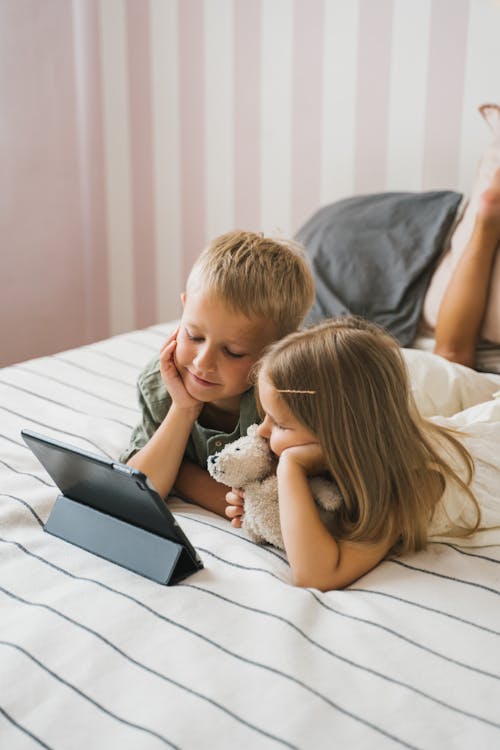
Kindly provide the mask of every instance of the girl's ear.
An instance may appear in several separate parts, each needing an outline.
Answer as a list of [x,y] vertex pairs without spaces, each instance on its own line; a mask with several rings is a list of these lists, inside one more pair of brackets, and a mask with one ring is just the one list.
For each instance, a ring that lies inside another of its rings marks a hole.
[[186,298],[186,293],[185,291],[180,294],[181,302],[183,307],[185,306]]

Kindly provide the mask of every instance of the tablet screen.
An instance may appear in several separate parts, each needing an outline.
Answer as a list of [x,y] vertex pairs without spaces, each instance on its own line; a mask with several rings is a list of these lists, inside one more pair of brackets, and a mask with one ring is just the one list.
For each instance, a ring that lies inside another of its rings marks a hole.
[[162,499],[149,483],[145,476],[133,468],[81,450],[77,448],[27,430],[21,430],[22,437],[52,478],[64,496],[94,508],[106,514],[187,546],[190,552],[197,558],[196,552]]

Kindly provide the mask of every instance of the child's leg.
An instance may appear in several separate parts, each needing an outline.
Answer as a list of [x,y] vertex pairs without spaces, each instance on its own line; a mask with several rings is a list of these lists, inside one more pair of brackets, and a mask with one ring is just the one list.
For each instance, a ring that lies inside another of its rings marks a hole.
[[500,168],[493,177],[489,188],[481,196],[471,237],[453,273],[442,301],[438,315],[435,334],[435,353],[453,361],[473,367],[475,362],[475,351],[486,306],[493,263],[500,240]]

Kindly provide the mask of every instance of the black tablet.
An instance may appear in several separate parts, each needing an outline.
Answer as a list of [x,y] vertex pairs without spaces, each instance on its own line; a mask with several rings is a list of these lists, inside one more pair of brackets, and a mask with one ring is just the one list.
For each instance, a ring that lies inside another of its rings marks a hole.
[[48,472],[61,492],[45,525],[45,530],[99,555],[163,583],[173,583],[203,567],[202,561],[163,500],[156,491],[146,476],[136,469],[25,429],[20,432],[25,442]]

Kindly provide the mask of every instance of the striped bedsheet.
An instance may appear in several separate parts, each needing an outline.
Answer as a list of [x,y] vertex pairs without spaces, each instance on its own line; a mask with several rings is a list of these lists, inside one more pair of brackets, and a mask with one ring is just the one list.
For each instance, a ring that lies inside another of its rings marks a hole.
[[0,371],[0,748],[100,749],[219,748],[495,748],[500,747],[500,546],[475,549],[450,541],[431,544],[425,553],[387,561],[344,591],[324,593],[291,587],[287,559],[275,549],[255,545],[218,516],[177,500],[168,501],[178,520],[202,557],[206,568],[173,587],[164,587],[42,532],[57,491],[20,437],[23,426],[106,456],[117,456],[138,416],[134,384],[141,366],[156,352],[169,325],[125,334],[93,345],[9,367]]

